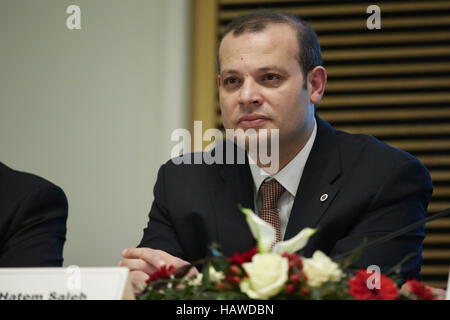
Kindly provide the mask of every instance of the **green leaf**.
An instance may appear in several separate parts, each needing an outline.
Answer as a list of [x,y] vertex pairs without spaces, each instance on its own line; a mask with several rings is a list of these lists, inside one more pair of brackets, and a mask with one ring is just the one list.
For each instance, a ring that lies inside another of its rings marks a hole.
[[209,275],[209,271],[211,264],[209,261],[204,267],[202,271],[203,276],[202,281],[202,285],[199,287],[203,290],[205,290],[210,287],[211,283]]

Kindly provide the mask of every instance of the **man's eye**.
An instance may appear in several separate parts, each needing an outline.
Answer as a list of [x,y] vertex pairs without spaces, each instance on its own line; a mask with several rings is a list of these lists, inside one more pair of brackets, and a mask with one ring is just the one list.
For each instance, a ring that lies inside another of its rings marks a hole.
[[270,81],[279,80],[282,78],[279,75],[275,74],[266,74],[265,76],[264,74],[263,80],[266,81]]
[[239,79],[232,77],[228,77],[230,78],[226,78],[224,81],[224,84],[227,85],[235,85],[239,83]]

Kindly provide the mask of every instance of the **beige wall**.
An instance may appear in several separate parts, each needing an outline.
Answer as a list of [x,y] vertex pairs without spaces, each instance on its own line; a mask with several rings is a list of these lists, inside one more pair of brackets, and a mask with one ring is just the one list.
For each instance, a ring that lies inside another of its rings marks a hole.
[[[170,141],[171,130],[180,127],[187,127],[187,85],[189,21],[189,0],[38,0],[0,0],[0,161],[16,169],[35,173],[52,181],[64,189],[69,201],[68,235],[65,250],[65,265],[96,266],[114,265],[119,261],[121,248],[136,246],[142,235],[153,196],[152,191],[159,166],[170,157],[170,148],[175,144]],[[66,25],[66,9],[71,3],[81,6],[81,30],[67,30]]]

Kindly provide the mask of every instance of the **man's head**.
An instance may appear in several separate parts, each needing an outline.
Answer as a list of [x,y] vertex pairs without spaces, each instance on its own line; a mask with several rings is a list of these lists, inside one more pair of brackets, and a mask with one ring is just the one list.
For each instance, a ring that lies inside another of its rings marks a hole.
[[[288,161],[298,153],[307,141],[313,129],[314,119],[314,105],[321,100],[326,82],[326,72],[324,68],[316,64],[321,63],[320,52],[314,32],[292,16],[274,13],[275,20],[266,17],[273,15],[263,11],[259,20],[258,12],[250,16],[239,18],[231,23],[220,44],[218,58],[220,65],[218,80],[219,94],[223,125],[227,129],[269,129],[279,129],[280,158],[286,157]],[[307,41],[298,41],[300,32]],[[313,60],[305,61],[306,57],[314,56]],[[280,159],[281,168],[284,161]]]
[[[285,13],[269,10],[258,10],[249,14],[235,18],[227,26],[223,34],[222,39],[230,32],[235,36],[238,36],[246,32],[253,33],[261,32],[270,24],[285,24],[290,26],[295,29],[298,47],[298,53],[297,58],[303,73],[303,75],[307,75],[315,66],[322,66],[322,58],[319,44],[316,33],[309,24],[293,15]],[[219,75],[221,69],[219,56],[218,52],[217,59],[217,67]],[[304,84],[306,87],[306,82]]]

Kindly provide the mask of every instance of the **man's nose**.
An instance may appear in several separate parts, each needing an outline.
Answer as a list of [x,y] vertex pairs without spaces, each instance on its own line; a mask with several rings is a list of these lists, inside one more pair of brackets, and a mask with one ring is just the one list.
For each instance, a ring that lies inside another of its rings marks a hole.
[[259,85],[252,79],[246,78],[240,89],[239,96],[239,104],[244,107],[253,107],[258,106],[262,104],[262,98]]

